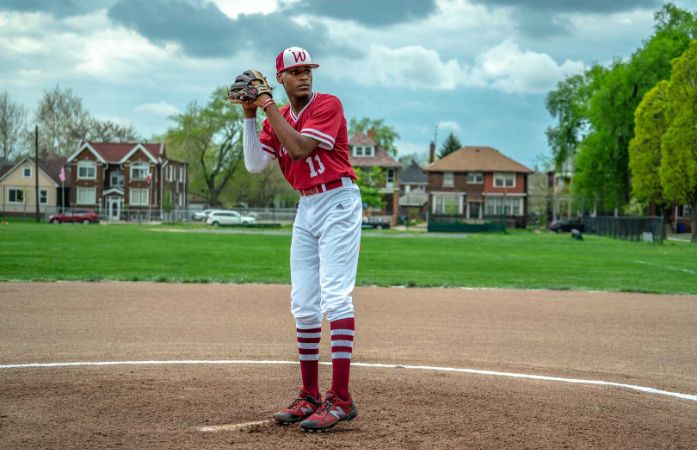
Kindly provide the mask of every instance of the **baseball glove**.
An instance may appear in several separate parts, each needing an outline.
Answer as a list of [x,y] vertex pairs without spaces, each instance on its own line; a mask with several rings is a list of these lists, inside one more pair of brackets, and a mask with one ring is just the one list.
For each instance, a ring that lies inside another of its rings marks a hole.
[[256,70],[250,69],[237,76],[233,84],[228,92],[228,99],[234,103],[250,102],[255,100],[260,94],[267,94],[271,97],[273,89],[268,83],[265,76],[260,72]]

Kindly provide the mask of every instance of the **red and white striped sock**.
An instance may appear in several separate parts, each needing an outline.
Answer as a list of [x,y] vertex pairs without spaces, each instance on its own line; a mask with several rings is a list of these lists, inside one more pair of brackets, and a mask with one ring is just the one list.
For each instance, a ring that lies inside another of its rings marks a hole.
[[332,391],[336,394],[343,400],[348,400],[349,396],[349,387],[350,367],[352,355],[355,324],[354,318],[347,318],[334,321],[330,323],[331,333],[332,365]]
[[303,389],[315,398],[319,398],[318,374],[319,352],[321,333],[321,325],[310,328],[296,328],[297,334],[297,339]]

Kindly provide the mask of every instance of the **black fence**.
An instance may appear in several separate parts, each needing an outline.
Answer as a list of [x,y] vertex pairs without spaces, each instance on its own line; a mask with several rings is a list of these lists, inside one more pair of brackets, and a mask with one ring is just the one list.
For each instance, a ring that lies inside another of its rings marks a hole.
[[625,217],[603,216],[598,216],[594,217],[583,217],[584,232],[621,239],[635,241],[662,242],[665,238],[664,218],[660,217]]
[[462,215],[442,215],[430,214],[428,220],[427,228],[429,232],[464,232],[471,233],[475,232],[504,231],[508,228],[518,227],[519,223],[518,219],[524,223],[524,218],[498,216],[486,217],[482,219],[472,219]]

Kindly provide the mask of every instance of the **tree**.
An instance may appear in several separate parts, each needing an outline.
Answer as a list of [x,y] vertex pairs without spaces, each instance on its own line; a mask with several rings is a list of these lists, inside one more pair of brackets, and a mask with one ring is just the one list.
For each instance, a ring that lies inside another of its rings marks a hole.
[[206,106],[200,106],[196,102],[190,103],[185,111],[172,117],[176,125],[167,131],[165,139],[173,154],[189,163],[192,177],[191,190],[197,191],[207,198],[211,206],[220,206],[220,195],[239,166],[242,158],[242,138],[243,118],[242,109],[227,101],[227,87],[219,87],[214,90]]
[[364,117],[359,120],[352,118],[350,120],[348,130],[349,136],[353,136],[357,132],[367,134],[370,130],[374,130],[375,139],[377,145],[389,153],[396,156],[397,152],[397,149],[395,145],[395,140],[399,138],[399,134],[390,126],[384,124],[384,119],[371,119]]
[[458,138],[454,135],[452,131],[451,131],[446,139],[443,144],[439,153],[438,154],[438,158],[440,159],[455,151],[460,149],[462,146]]
[[545,100],[547,110],[556,120],[556,125],[547,128],[546,133],[549,146],[552,152],[554,165],[557,170],[561,170],[567,161],[574,157],[579,143],[588,131],[589,121],[588,115],[589,101],[594,90],[597,86],[595,81],[603,75],[606,69],[600,65],[595,65],[582,74],[572,75],[559,82],[556,89],[549,92]]
[[664,198],[669,202],[677,204],[691,204],[691,217],[692,241],[697,243],[697,125],[697,63],[697,40],[692,42],[688,49],[678,58],[674,60],[671,77],[667,87],[667,113],[668,127],[661,141],[661,149],[660,178]]
[[90,121],[87,139],[104,142],[135,142],[139,141],[138,133],[132,125],[121,125],[115,122],[108,120],[101,121],[93,118]]
[[656,205],[663,204],[663,200],[660,175],[658,170],[661,164],[661,140],[668,127],[668,121],[666,116],[667,102],[668,81],[662,80],[651,90],[645,95],[635,112],[635,127],[634,136],[629,145],[629,162],[632,179],[632,190],[637,199]]
[[381,208],[384,206],[384,200],[381,194],[380,194],[378,186],[384,182],[385,176],[383,169],[374,165],[368,173],[360,168],[354,168],[357,178],[356,183],[359,187],[363,203],[370,207]]
[[634,136],[634,113],[645,94],[659,82],[670,77],[672,59],[682,54],[689,44],[690,36],[697,34],[697,18],[694,14],[677,9],[671,4],[667,4],[656,15],[656,32],[626,61],[616,60],[607,71],[595,80],[587,114],[589,131],[579,146],[579,151],[587,151],[588,155],[576,158],[576,172],[583,175],[574,177],[573,184],[583,184],[576,189],[588,199],[592,199],[596,205],[605,209],[620,209],[629,201],[631,189],[629,165],[629,144]]
[[23,106],[12,102],[7,92],[3,92],[0,96],[0,141],[1,151],[0,155],[7,160],[11,159],[18,151],[17,145],[26,132],[26,111]]
[[[62,90],[58,85],[50,91],[46,91],[40,101],[35,114],[36,122],[39,128],[39,148],[49,151],[62,156],[67,156],[75,152],[81,141],[87,137],[90,128],[91,118],[83,106],[81,98],[74,95],[71,89]],[[34,143],[34,130],[29,130],[28,139],[33,149]]]

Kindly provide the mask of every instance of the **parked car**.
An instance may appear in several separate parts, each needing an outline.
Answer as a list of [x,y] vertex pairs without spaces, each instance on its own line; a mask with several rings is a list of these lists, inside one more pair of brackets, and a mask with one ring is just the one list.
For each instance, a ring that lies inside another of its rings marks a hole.
[[214,211],[208,216],[207,223],[213,226],[235,225],[242,224],[255,224],[256,220],[254,217],[242,215],[235,211],[217,210],[219,211]]
[[556,232],[569,232],[575,229],[579,231],[584,232],[584,224],[580,220],[568,219],[558,220],[553,222],[549,227],[550,230]]
[[211,213],[215,211],[219,211],[219,209],[204,209],[206,210],[199,211],[194,213],[191,218],[196,221],[206,221]]
[[389,229],[391,224],[387,221],[379,217],[363,217],[362,228],[365,229]]
[[91,210],[75,210],[71,211],[67,211],[49,216],[48,222],[52,224],[71,223],[79,223],[86,224],[99,222],[99,218],[95,212]]

